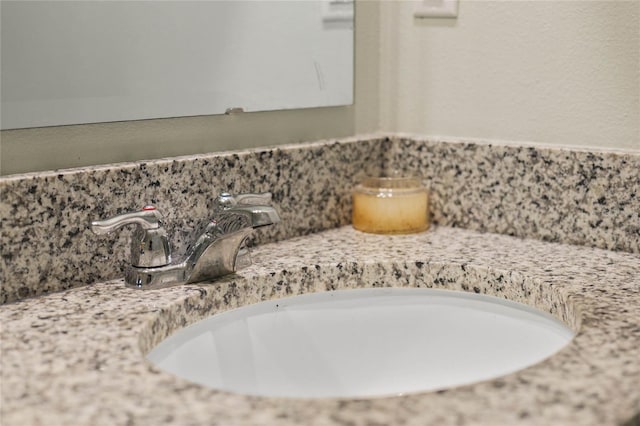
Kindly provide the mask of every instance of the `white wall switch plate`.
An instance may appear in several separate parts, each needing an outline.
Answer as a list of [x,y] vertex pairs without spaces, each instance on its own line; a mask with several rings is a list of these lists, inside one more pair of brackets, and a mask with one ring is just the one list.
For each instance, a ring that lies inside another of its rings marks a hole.
[[422,0],[414,13],[414,17],[419,18],[456,18],[458,15],[458,0]]

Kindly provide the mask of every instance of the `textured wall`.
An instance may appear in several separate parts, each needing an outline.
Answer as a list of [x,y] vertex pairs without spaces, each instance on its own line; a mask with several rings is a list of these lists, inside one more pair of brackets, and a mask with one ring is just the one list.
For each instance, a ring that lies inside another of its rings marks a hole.
[[358,0],[356,7],[356,49],[355,106],[347,107],[257,113],[238,116],[213,116],[46,128],[2,132],[0,154],[2,174],[190,154],[344,136],[378,130],[410,132],[425,134],[526,141],[605,148],[640,149],[640,1],[461,1],[459,18],[455,20],[416,20],[412,15],[416,2]]
[[415,19],[412,15],[416,2],[381,2],[381,126],[383,130],[463,137],[486,138],[612,148],[640,149],[640,1],[466,1],[462,0],[457,20]]

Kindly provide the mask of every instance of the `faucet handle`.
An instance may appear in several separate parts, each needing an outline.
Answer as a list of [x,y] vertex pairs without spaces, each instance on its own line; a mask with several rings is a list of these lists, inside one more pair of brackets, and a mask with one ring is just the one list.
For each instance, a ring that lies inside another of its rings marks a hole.
[[154,206],[145,206],[142,210],[114,216],[108,219],[95,221],[91,221],[91,228],[94,233],[100,235],[107,234],[116,230],[123,226],[130,224],[136,224],[146,230],[149,229],[157,229],[161,227],[162,215]]
[[267,205],[271,203],[272,197],[272,192],[265,192],[263,193],[249,193],[239,194],[235,196],[237,204],[248,205]]
[[271,203],[272,197],[271,192],[259,193],[246,193],[233,195],[229,193],[223,192],[217,197],[216,202],[217,207],[224,209],[227,209],[237,205],[267,205]]
[[132,212],[119,215],[103,220],[91,221],[91,230],[96,234],[101,235],[110,233],[126,225],[132,224],[137,225],[131,240],[131,265],[137,267],[155,267],[168,265],[171,261],[171,253],[166,232],[162,224],[163,219],[161,213],[153,206],[146,206],[140,211]]

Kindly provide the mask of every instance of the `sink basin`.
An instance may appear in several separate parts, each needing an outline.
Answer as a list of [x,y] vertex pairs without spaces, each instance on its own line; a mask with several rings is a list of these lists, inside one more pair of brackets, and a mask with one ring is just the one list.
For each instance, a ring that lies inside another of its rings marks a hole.
[[571,340],[574,334],[566,325],[548,314],[525,305],[481,294],[427,288],[366,288],[315,293],[263,302],[214,315],[179,331],[163,341],[148,354],[147,358],[159,368],[188,380],[216,389],[251,395],[304,398],[385,396],[443,389],[498,377],[532,365],[555,353]]

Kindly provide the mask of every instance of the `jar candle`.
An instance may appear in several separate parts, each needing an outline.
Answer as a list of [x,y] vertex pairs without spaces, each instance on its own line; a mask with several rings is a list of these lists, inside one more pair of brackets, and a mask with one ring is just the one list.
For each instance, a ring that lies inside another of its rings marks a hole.
[[429,227],[428,208],[428,195],[426,190],[421,184],[420,180],[416,178],[388,177],[378,177],[374,178],[367,178],[354,188],[352,199],[353,203],[352,222],[354,228],[364,232],[384,234],[403,234],[420,232],[425,230]]

